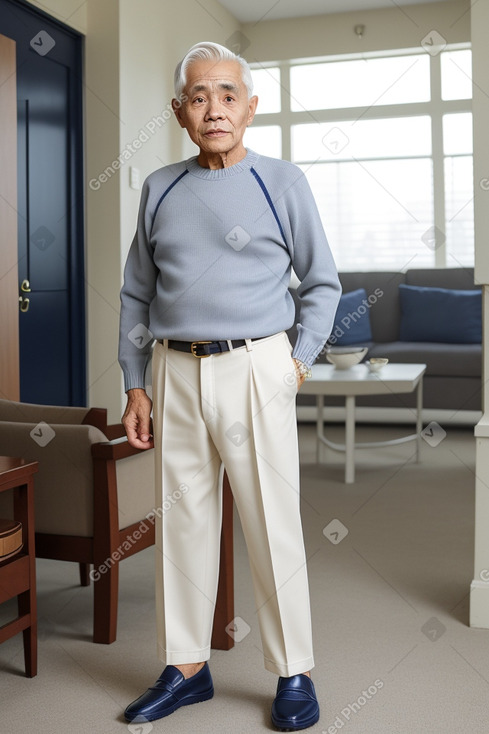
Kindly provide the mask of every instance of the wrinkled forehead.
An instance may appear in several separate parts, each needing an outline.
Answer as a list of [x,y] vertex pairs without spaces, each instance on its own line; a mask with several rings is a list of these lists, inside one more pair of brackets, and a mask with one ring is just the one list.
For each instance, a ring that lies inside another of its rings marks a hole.
[[242,70],[240,64],[234,61],[220,61],[198,60],[189,65],[186,71],[186,88],[188,92],[205,91],[211,89],[218,89],[238,92],[246,88],[242,78]]

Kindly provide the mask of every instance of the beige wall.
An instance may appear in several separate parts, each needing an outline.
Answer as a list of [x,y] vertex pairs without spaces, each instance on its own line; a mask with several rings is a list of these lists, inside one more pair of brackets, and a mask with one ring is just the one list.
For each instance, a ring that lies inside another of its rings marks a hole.
[[[250,44],[244,54],[249,62],[256,62],[330,55],[375,51],[389,49],[419,47],[423,38],[431,31],[436,30],[449,43],[470,41],[470,0],[457,0],[452,2],[412,5],[402,8],[394,7],[386,9],[343,13],[273,21],[264,20],[256,24],[243,24],[241,30]],[[365,25],[365,33],[361,40],[354,32],[354,25]]]
[[[197,3],[193,0],[87,0],[81,6],[79,0],[31,0],[33,4],[86,35],[85,50],[85,108],[87,197],[86,210],[89,404],[109,407],[109,420],[119,420],[123,406],[122,380],[117,358],[119,295],[122,268],[134,232],[140,192],[129,187],[129,167],[139,168],[141,181],[155,168],[189,155],[193,150],[174,119],[162,120],[173,93],[172,80],[174,66],[189,46],[202,39],[225,43],[236,30],[241,30],[250,43],[244,54],[249,61],[259,61],[416,46],[427,33],[435,29],[451,43],[470,40],[469,0],[407,7],[409,17],[397,8],[281,21],[266,21],[242,26],[215,0]],[[95,180],[140,137],[148,137],[118,170],[110,171],[106,181],[99,186]],[[364,39],[358,40],[352,27],[358,23],[366,24]]]
[[38,0],[28,0],[31,5],[35,6],[62,22],[77,30],[85,35],[87,26],[87,2],[80,3],[80,0],[42,0],[42,3]]
[[[117,363],[117,338],[119,306],[119,282],[121,250],[120,191],[120,174],[116,171],[95,191],[89,184],[86,188],[86,293],[87,300],[88,398],[89,404],[109,408],[111,422],[120,419],[120,376]],[[87,6],[87,31],[85,45],[85,142],[86,182],[95,180],[119,154],[121,147],[121,125],[120,120],[121,88],[120,81],[121,75],[118,32],[119,18],[119,0],[88,1]]]

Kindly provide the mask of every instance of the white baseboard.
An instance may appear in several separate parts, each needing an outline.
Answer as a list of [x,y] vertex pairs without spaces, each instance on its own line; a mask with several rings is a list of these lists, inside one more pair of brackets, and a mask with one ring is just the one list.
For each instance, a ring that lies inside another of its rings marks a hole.
[[[388,408],[360,407],[356,406],[356,423],[403,424],[416,424],[416,413],[414,409],[404,408]],[[433,421],[439,423],[442,427],[447,425],[458,426],[475,426],[482,416],[482,412],[476,411],[458,411],[439,409],[423,409],[423,420],[424,426]],[[324,406],[324,423],[343,423],[345,419],[345,408],[341,406]],[[316,406],[297,406],[297,416],[299,422],[316,422]]]
[[474,579],[471,584],[470,593],[470,627],[489,629],[489,584],[479,579]]

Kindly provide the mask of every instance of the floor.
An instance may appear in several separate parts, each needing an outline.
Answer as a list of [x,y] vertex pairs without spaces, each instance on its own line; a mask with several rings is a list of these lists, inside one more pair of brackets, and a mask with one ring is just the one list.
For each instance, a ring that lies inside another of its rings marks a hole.
[[[470,586],[473,569],[474,474],[475,449],[472,429],[452,428],[437,446],[423,443],[421,464],[413,461],[414,444],[358,451],[356,484],[344,485],[342,456],[327,452],[325,465],[315,465],[314,426],[300,426],[302,473],[302,509],[311,590],[316,662],[313,674],[321,707],[320,723],[308,730],[317,734],[411,734],[421,731],[431,734],[486,734],[489,730],[489,631],[468,628]],[[155,653],[153,571],[153,549],[149,549],[121,563],[118,641],[111,646],[99,646],[90,642],[92,589],[78,587],[76,565],[38,560],[39,650],[39,675],[33,679],[24,678],[21,635],[0,645],[1,730],[10,734],[95,733],[153,732],[215,734],[253,734],[272,730],[268,717],[277,679],[264,670],[244,540],[236,521],[236,617],[243,638],[230,652],[214,651],[210,663],[216,691],[213,701],[181,709],[169,718],[144,725],[127,725],[121,716],[125,706],[150,685],[162,670]],[[357,440],[379,440],[403,435],[403,427],[359,426]],[[341,426],[328,427],[332,440],[341,440]],[[9,605],[2,605],[3,618],[12,611]]]

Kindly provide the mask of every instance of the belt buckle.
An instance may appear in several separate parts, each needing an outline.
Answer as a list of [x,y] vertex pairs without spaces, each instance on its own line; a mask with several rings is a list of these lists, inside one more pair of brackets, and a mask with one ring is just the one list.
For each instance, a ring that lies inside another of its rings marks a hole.
[[205,358],[211,356],[210,354],[206,354],[198,355],[195,351],[198,345],[206,344],[210,344],[213,342],[209,341],[195,341],[191,343],[191,350],[190,350],[192,355],[197,358]]

